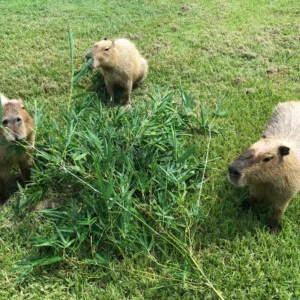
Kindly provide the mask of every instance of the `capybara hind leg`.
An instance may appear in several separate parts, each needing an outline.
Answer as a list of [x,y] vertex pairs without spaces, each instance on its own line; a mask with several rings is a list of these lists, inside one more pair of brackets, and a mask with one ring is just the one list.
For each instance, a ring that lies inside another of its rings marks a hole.
[[8,189],[7,188],[7,184],[5,178],[0,177],[0,206],[4,204],[7,200],[9,197]]
[[133,84],[138,85],[146,78],[147,75],[148,67],[147,61],[143,58],[142,57],[140,62],[141,64],[141,69],[137,79],[135,83]]
[[135,82],[134,85],[137,86],[145,79],[145,73],[143,73],[143,70],[139,75],[139,76]]
[[129,106],[130,104],[130,96],[132,89],[132,83],[133,82],[129,81],[124,88],[124,100],[123,105],[125,108]]

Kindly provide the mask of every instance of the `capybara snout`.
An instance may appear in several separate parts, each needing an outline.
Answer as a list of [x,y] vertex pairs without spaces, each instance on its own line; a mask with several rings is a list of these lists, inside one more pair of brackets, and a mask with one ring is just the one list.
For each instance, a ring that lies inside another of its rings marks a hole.
[[252,149],[248,149],[238,156],[235,160],[231,162],[228,168],[228,174],[229,180],[233,183],[237,185],[243,185],[243,184],[240,180],[242,176],[244,169],[252,165],[253,163],[254,156],[254,152]]
[[21,100],[11,100],[3,105],[2,124],[3,128],[1,130],[1,135],[4,136],[7,141],[11,142],[16,141],[24,140],[27,136],[26,124],[24,123],[24,119],[27,115],[26,111],[24,110],[24,106]]
[[[88,52],[85,57],[86,61],[87,61],[93,57],[92,53],[90,52]],[[90,65],[90,67],[91,67],[91,66]]]
[[232,164],[229,165],[228,170],[229,177],[230,181],[234,183],[234,184],[238,184],[238,180],[240,179],[241,174],[239,169],[237,165],[232,163]]

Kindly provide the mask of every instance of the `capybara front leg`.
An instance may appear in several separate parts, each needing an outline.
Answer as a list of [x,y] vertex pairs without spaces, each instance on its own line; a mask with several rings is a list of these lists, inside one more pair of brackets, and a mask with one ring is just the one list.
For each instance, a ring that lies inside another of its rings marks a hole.
[[113,86],[108,82],[106,82],[106,85],[107,91],[110,97],[111,104],[112,108],[114,105],[115,99]]
[[255,196],[250,194],[249,198],[247,198],[247,199],[243,201],[242,205],[243,209],[247,210],[253,208],[255,208],[256,205],[258,200]]
[[271,232],[279,232],[281,229],[280,221],[285,211],[288,204],[289,200],[285,201],[281,201],[278,203],[277,201],[273,201],[272,206],[272,214],[268,222],[268,226]]
[[30,166],[31,168],[32,164],[33,161],[31,157],[26,158],[28,159],[22,161],[19,163],[19,167],[21,172],[23,182],[22,185],[24,186],[26,181],[30,180],[31,176],[31,171]]

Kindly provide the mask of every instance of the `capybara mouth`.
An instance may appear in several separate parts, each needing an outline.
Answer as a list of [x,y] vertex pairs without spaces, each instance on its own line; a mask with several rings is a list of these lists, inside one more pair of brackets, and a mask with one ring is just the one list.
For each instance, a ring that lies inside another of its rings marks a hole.
[[15,136],[9,136],[11,137],[6,137],[7,142],[14,144],[16,143],[20,143],[24,141],[25,139],[26,138]]
[[93,59],[94,60],[92,55],[91,54],[87,54],[85,59],[85,63],[88,63],[90,60],[90,65],[87,67],[90,69],[94,69],[93,63]]
[[21,137],[16,137],[15,141],[21,143],[19,142],[23,142],[25,139]]
[[237,178],[233,176],[231,176],[228,172],[227,176],[228,180],[233,184],[238,186],[242,185],[239,183],[239,178]]
[[[95,68],[93,64],[93,60],[89,65],[88,68],[91,70]],[[86,64],[88,61],[88,59],[86,59]]]
[[5,143],[9,142],[7,143],[14,143],[15,141],[15,137],[8,136],[4,136],[2,140],[1,141],[1,142]]

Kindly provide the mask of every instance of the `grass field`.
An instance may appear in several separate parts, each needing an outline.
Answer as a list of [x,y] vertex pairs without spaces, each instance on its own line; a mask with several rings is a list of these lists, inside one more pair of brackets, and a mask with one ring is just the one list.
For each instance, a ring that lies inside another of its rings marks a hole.
[[[32,182],[25,191],[16,191],[0,212],[0,299],[292,299],[300,299],[300,275],[299,196],[293,200],[282,220],[283,230],[277,235],[271,235],[266,227],[267,213],[258,214],[242,211],[241,202],[247,195],[247,188],[238,188],[230,184],[226,177],[227,164],[239,153],[258,138],[275,105],[279,102],[299,99],[300,85],[300,2],[296,0],[260,0],[158,1],[34,0],[0,0],[0,23],[1,61],[0,91],[11,98],[22,98],[38,123],[36,162]],[[72,84],[72,61],[70,51],[70,28],[74,39],[73,64],[76,71],[83,66],[85,53],[92,44],[103,37],[125,37],[131,39],[149,63],[149,75],[143,84],[132,92],[132,109],[128,111],[108,107],[104,85],[97,74],[87,74],[76,84]],[[193,108],[189,107],[190,98],[194,101]]]

